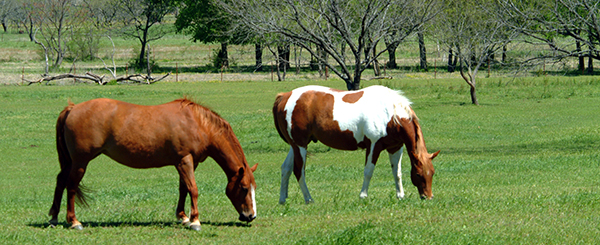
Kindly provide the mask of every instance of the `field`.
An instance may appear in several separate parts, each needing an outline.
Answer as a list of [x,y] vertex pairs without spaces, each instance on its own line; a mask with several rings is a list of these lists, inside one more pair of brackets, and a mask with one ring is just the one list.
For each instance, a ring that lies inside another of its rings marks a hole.
[[[287,205],[278,205],[280,167],[289,149],[274,130],[270,110],[276,94],[302,85],[317,84],[344,89],[342,80],[300,80],[281,82],[260,81],[214,82],[161,82],[149,86],[121,85],[107,86],[89,85],[55,86],[0,86],[0,197],[0,240],[9,244],[103,243],[120,244],[213,244],[398,244],[465,244],[469,243],[492,244],[593,244],[600,241],[600,156],[598,149],[600,138],[600,79],[595,77],[542,77],[537,78],[481,78],[479,88],[480,106],[470,106],[466,85],[459,79],[420,79],[408,78],[379,81],[365,81],[363,85],[380,84],[402,90],[414,103],[413,107],[420,119],[429,151],[442,151],[434,161],[436,172],[433,185],[435,197],[432,201],[419,200],[416,188],[410,183],[408,157],[402,160],[403,180],[407,197],[403,200],[396,200],[393,181],[386,153],[381,156],[371,183],[370,196],[365,200],[358,199],[363,173],[365,151],[349,152],[334,150],[320,144],[310,144],[307,168],[307,184],[316,203],[305,205],[297,184],[292,180]],[[63,200],[58,228],[48,228],[48,212],[59,167],[55,147],[54,126],[58,114],[70,99],[76,103],[99,97],[113,98],[140,104],[156,104],[170,101],[185,95],[209,107],[230,122],[243,147],[250,164],[260,163],[256,172],[258,216],[251,224],[239,222],[237,213],[224,194],[226,178],[218,166],[210,158],[198,167],[196,174],[200,194],[199,201],[202,231],[194,232],[177,223],[174,213],[177,197],[178,175],[173,167],[144,170],[129,169],[103,156],[91,162],[83,182],[93,190],[89,208],[76,207],[78,217],[85,227],[83,231],[69,230],[64,218],[66,206]]]

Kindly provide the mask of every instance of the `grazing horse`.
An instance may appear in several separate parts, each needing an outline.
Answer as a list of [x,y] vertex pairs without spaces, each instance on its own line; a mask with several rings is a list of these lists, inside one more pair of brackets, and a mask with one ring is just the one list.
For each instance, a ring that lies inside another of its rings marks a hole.
[[[153,168],[173,165],[179,173],[179,199],[176,211],[177,218],[194,230],[200,230],[200,224],[197,204],[198,192],[194,175],[195,168],[208,157],[213,158],[225,172],[228,180],[226,194],[239,214],[239,220],[250,222],[256,217],[255,189],[256,185],[253,173],[257,166],[249,167],[241,146],[228,122],[212,111],[185,98],[176,100],[162,105],[150,106],[137,105],[115,100],[101,98],[74,105],[70,100],[68,105],[59,115],[56,127],[57,148],[61,170],[57,177],[57,182],[52,205],[48,214],[52,216],[49,224],[56,225],[64,189],[67,188],[67,222],[72,224],[71,228],[82,229],[81,223],[76,219],[74,207],[75,199],[85,204],[85,196],[79,184],[84,175],[89,162],[102,153],[124,165],[134,168]],[[189,193],[191,200],[190,218],[186,216],[184,209],[185,199]]]
[[306,203],[313,202],[305,182],[305,166],[308,143],[320,141],[331,148],[346,150],[355,150],[366,147],[366,161],[364,171],[364,181],[360,195],[361,199],[367,197],[368,188],[376,162],[382,150],[388,151],[396,187],[397,198],[402,199],[404,195],[401,178],[400,162],[405,144],[411,163],[411,180],[418,190],[421,197],[429,199],[433,197],[431,186],[434,169],[432,161],[439,153],[428,154],[418,120],[410,105],[410,101],[398,92],[382,86],[373,86],[357,91],[340,91],[320,86],[305,86],[286,93],[278,94],[273,107],[274,122],[277,130],[282,139],[290,145],[290,150],[281,167],[282,174],[279,204],[284,204],[288,195],[288,184],[292,169],[298,181]]

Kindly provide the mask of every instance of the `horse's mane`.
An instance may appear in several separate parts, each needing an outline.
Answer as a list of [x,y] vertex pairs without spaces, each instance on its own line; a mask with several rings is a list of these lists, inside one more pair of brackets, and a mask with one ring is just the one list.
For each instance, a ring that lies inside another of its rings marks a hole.
[[394,111],[393,118],[394,122],[398,125],[400,125],[399,119],[403,117],[400,115],[408,115],[408,119],[411,120],[418,121],[419,120],[415,113],[412,109],[411,106],[412,102],[407,98],[403,96],[403,92],[399,90],[390,90],[390,95],[394,104]]
[[231,129],[230,124],[217,113],[206,107],[197,103],[185,97],[173,101],[175,102],[179,102],[182,108],[190,107],[195,114],[203,120],[200,120],[204,123],[209,123],[209,122],[213,125],[217,126],[215,129],[222,133],[226,129]]

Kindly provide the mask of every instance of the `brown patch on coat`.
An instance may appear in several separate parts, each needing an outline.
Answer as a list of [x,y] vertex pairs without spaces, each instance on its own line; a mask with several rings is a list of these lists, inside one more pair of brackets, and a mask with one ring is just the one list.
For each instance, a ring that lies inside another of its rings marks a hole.
[[355,103],[363,96],[364,92],[365,91],[358,91],[360,92],[350,93],[346,94],[342,99],[344,102],[349,103]]

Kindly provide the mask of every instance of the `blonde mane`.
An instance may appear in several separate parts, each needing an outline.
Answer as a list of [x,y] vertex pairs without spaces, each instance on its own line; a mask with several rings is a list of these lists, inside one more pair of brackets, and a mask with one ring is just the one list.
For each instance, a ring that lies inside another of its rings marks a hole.
[[411,106],[412,102],[407,98],[403,96],[403,92],[399,90],[390,90],[391,94],[389,95],[393,98],[394,104],[393,120],[395,124],[400,125],[399,119],[404,118],[400,115],[408,115],[407,119],[412,120],[418,121],[418,118],[415,113],[412,109]]

